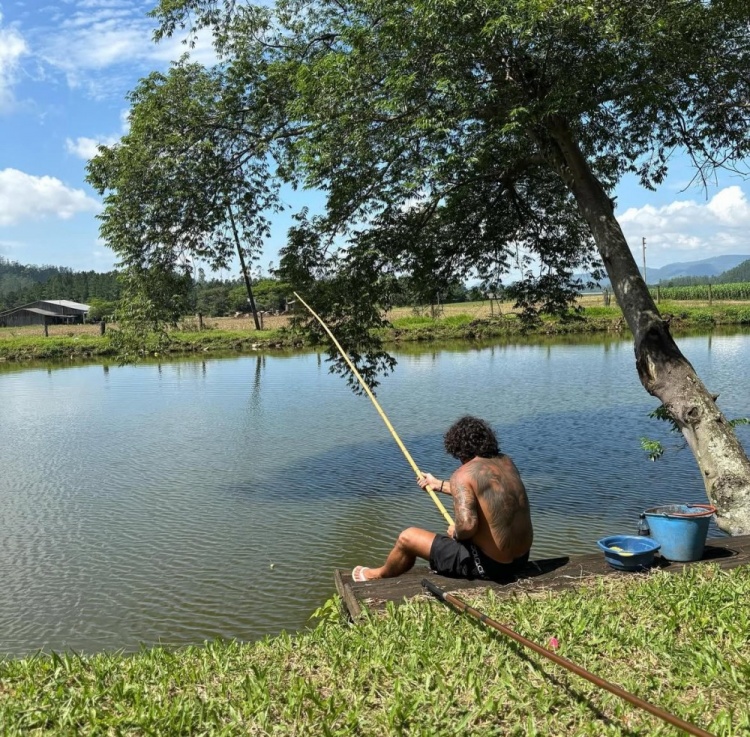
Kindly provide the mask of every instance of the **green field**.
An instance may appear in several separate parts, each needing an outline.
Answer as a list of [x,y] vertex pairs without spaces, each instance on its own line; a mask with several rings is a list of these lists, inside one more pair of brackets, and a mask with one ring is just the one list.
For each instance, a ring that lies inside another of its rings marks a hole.
[[750,300],[750,283],[724,283],[669,287],[650,287],[650,291],[654,299],[658,297],[662,299],[681,301],[688,300],[694,300],[745,301]]

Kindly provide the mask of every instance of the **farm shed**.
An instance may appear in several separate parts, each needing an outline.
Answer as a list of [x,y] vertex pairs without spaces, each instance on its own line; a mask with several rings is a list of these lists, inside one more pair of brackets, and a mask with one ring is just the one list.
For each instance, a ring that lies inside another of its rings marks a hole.
[[17,307],[0,313],[0,327],[21,327],[25,326],[63,324],[82,323],[89,311],[89,305],[66,300],[38,300],[38,301]]

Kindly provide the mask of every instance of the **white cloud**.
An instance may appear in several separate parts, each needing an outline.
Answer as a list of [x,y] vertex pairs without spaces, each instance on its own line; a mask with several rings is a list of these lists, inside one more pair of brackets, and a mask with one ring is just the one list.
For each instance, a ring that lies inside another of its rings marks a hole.
[[710,200],[707,206],[709,210],[722,225],[740,228],[747,228],[750,224],[750,206],[744,193],[739,186],[731,186],[722,190]]
[[74,140],[70,138],[66,138],[65,145],[67,152],[88,161],[97,154],[99,145],[110,146],[119,141],[121,136],[127,134],[130,128],[129,109],[125,109],[120,112],[121,135],[115,135],[99,136],[95,138],[85,137],[79,137]]
[[20,59],[28,53],[28,47],[22,35],[14,27],[2,28],[3,17],[0,11],[0,113],[6,112],[14,106],[15,100],[13,92],[13,88],[16,82]]
[[[86,87],[93,96],[102,96],[116,88],[119,95],[121,85],[132,86],[134,68],[145,73],[155,67],[176,59],[188,51],[193,60],[211,64],[216,60],[208,34],[192,50],[183,45],[179,39],[168,39],[158,44],[154,43],[155,20],[146,15],[152,4],[120,0],[79,0],[61,22],[40,32],[37,39],[37,52],[44,61],[64,73],[70,87]],[[106,72],[107,82],[100,78]]]
[[13,253],[12,252],[24,247],[26,245],[19,241],[14,241],[0,240],[0,254],[8,255]]
[[0,169],[0,226],[13,225],[25,220],[35,220],[51,216],[67,220],[80,212],[96,212],[102,207],[98,201],[88,196],[83,190],[70,188],[58,179],[50,176],[37,177],[12,168]]
[[93,158],[98,152],[97,147],[100,145],[110,146],[119,140],[117,137],[108,137],[96,139],[85,137],[79,137],[74,140],[67,138],[65,143],[67,152],[86,160]]
[[645,237],[650,263],[655,266],[681,260],[697,260],[723,254],[737,254],[750,253],[750,204],[744,191],[738,186],[730,186],[721,190],[705,203],[689,200],[679,200],[660,207],[648,205],[640,208],[630,208],[617,217],[632,248],[640,258],[641,239]]

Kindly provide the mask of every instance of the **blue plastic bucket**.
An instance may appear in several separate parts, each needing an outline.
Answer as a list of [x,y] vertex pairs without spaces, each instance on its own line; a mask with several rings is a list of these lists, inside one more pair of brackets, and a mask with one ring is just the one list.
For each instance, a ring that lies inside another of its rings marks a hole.
[[656,507],[645,511],[650,529],[650,536],[661,545],[661,555],[669,560],[683,562],[699,560],[702,558],[709,525],[711,518],[716,511],[715,507],[703,504],[681,504]]

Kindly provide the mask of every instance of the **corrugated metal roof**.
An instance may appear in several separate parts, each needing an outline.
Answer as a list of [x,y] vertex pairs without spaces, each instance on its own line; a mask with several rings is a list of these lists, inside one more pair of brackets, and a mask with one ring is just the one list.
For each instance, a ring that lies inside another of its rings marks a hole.
[[0,312],[0,317],[12,314],[17,312],[20,310],[27,309],[30,305],[35,303],[28,303],[27,305],[23,305]]
[[41,315],[55,317],[60,317],[59,313],[57,313],[41,309],[42,308],[18,308],[7,313],[2,313],[6,315],[15,314],[23,312],[30,312]]
[[90,311],[90,306],[82,303],[79,303],[67,300],[53,300],[45,299],[40,301],[46,302],[52,304],[56,304],[65,307],[86,311]]
[[[75,302],[67,300],[55,300],[41,299],[24,305],[20,305],[12,309],[0,312],[0,316],[5,316],[23,309],[42,309],[40,308],[33,308],[30,306],[43,302],[69,308],[70,309],[76,309],[86,313],[90,310],[90,306],[85,304]],[[59,317],[61,313],[50,313]]]

